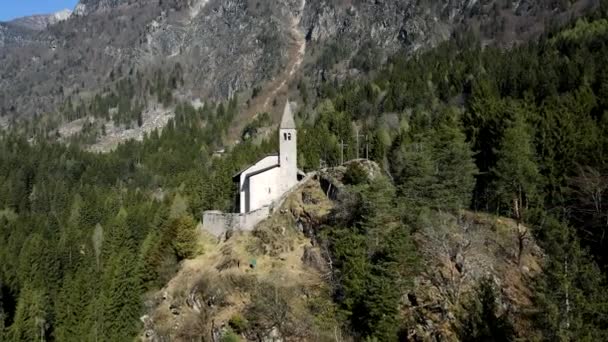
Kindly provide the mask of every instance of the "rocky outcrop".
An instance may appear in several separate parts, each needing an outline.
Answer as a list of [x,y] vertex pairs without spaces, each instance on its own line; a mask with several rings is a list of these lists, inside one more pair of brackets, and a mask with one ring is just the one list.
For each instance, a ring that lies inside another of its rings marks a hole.
[[[340,328],[335,320],[318,325],[309,319],[321,308],[331,306],[331,289],[334,269],[319,234],[336,210],[341,211],[340,201],[329,200],[319,180],[330,176],[337,186],[348,168],[340,167],[325,170],[305,182],[288,196],[282,206],[252,232],[236,232],[227,238],[220,240],[203,235],[204,254],[183,263],[178,273],[164,288],[151,296],[146,303],[147,315],[143,316],[142,341],[161,341],[165,340],[188,341],[206,335],[218,340],[229,334],[238,334],[242,340],[327,340],[318,335],[329,332],[329,341]],[[529,338],[530,324],[529,310],[532,306],[532,283],[541,272],[545,256],[530,234],[523,234],[524,242],[520,244],[522,227],[512,220],[487,214],[464,211],[457,215],[439,212],[431,212],[413,235],[421,263],[412,285],[400,300],[400,319],[407,328],[408,341],[457,341],[459,324],[481,281],[489,278],[496,291],[496,301],[501,314],[508,312],[517,333]],[[379,167],[372,162],[357,161],[372,175],[379,176]],[[266,321],[269,317],[277,321]]]
[[72,11],[68,9],[64,9],[64,10],[54,13],[46,15],[34,15],[20,18],[12,20],[11,23],[15,26],[20,27],[31,30],[37,31],[41,31],[45,29],[51,25],[53,25],[59,22],[67,20],[72,15]]
[[422,272],[416,277],[412,291],[403,299],[405,315],[411,328],[408,334],[413,340],[428,340],[432,338],[444,341],[456,341],[459,321],[466,312],[467,304],[474,300],[476,289],[482,280],[489,278],[497,292],[496,300],[501,313],[508,312],[517,333],[528,340],[530,330],[529,311],[532,306],[532,289],[534,278],[542,272],[544,254],[530,234],[525,235],[521,257],[519,258],[519,241],[522,237],[516,223],[512,220],[481,213],[463,212],[459,218],[445,213],[435,213],[432,218],[415,236],[417,247],[421,254]]
[[[76,6],[74,12],[75,15],[82,16],[90,14],[96,12],[101,12],[110,10],[117,7],[127,1],[119,0],[80,0]],[[144,2],[147,0],[140,0],[140,2]]]

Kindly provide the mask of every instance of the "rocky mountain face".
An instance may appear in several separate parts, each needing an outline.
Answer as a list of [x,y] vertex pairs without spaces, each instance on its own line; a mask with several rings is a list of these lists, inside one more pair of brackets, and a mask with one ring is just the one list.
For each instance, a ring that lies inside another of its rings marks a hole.
[[34,43],[36,38],[36,32],[44,30],[50,26],[70,18],[72,12],[69,8],[55,13],[42,15],[34,15],[15,19],[9,22],[0,22],[0,48],[7,46],[20,46],[22,47]]
[[[31,19],[20,23],[0,24],[0,114],[5,115],[25,116],[50,112],[69,97],[75,99],[91,96],[121,77],[139,72],[150,75],[156,69],[169,70],[177,65],[183,69],[184,81],[179,92],[184,97],[194,99],[223,99],[234,93],[270,83],[269,97],[276,95],[303,75],[315,82],[337,76],[356,73],[366,68],[366,59],[379,62],[398,51],[409,53],[435,45],[449,38],[455,32],[466,30],[478,33],[487,44],[495,43],[509,45],[535,36],[542,32],[547,24],[575,16],[596,5],[597,0],[580,0],[569,6],[557,1],[452,0],[448,1],[416,0],[335,1],[317,0],[141,0],[81,0],[68,20],[60,21]],[[261,106],[269,106],[267,100]]]
[[53,25],[61,21],[67,20],[71,15],[73,11],[66,9],[52,14],[44,15],[34,15],[16,19],[12,20],[11,23],[16,26],[22,27],[28,29],[38,31],[46,29],[48,26]]
[[29,30],[21,28],[10,23],[0,23],[0,48],[5,48],[5,46],[17,47],[20,46],[25,45],[31,42],[31,38],[32,32]]
[[96,12],[100,11],[109,10],[116,7],[122,3],[127,1],[117,0],[81,0],[77,5],[74,11],[75,15],[85,15]]

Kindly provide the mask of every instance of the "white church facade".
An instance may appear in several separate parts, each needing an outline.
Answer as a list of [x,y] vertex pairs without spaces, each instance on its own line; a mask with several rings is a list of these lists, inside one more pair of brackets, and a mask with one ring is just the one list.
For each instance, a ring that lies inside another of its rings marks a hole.
[[298,183],[298,177],[303,174],[297,169],[297,132],[294,118],[289,103],[287,101],[283,114],[279,130],[279,153],[275,155],[270,155],[263,158],[233,176],[233,181],[238,185],[238,195],[237,212],[243,214],[255,211],[270,205]]

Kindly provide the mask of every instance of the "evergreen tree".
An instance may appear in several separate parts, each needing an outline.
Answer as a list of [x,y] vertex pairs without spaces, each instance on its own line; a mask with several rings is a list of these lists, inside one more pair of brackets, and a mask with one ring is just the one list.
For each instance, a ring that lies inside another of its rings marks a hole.
[[65,276],[62,288],[57,296],[56,315],[55,328],[54,335],[57,340],[66,341],[82,341],[84,336],[93,330],[93,324],[90,314],[90,307],[93,301],[95,282],[97,277],[95,272],[91,270],[90,265],[82,264],[78,272],[74,275],[69,274]]
[[9,334],[10,340],[17,341],[32,341],[45,340],[49,331],[51,322],[49,313],[48,296],[43,290],[25,286],[19,296],[13,324],[10,327]]
[[187,214],[171,221],[171,227],[174,236],[173,245],[176,255],[180,259],[185,259],[195,257],[197,250],[197,241],[196,224],[193,218]]
[[123,341],[133,339],[138,329],[137,321],[140,316],[141,306],[140,296],[141,292],[140,285],[141,287],[140,278],[137,270],[136,257],[129,251],[124,249],[121,251],[117,251],[111,258],[107,267],[104,284],[103,297],[103,328],[100,332],[108,341]]
[[599,341],[608,339],[607,319],[608,315],[608,298],[605,290],[606,286],[605,277],[585,252],[580,247],[573,230],[551,217],[545,217],[541,228],[543,235],[543,247],[549,253],[543,273],[536,283],[534,294],[536,309],[535,322],[544,340],[561,341]]
[[139,262],[139,274],[141,274],[142,285],[147,289],[154,287],[159,279],[160,268],[166,253],[162,239],[158,232],[152,230],[143,242],[140,249]]
[[4,308],[3,287],[2,283],[0,281],[0,341],[4,341],[6,338],[5,333],[7,332],[5,331],[6,325],[6,314]]
[[480,281],[472,299],[465,308],[465,317],[462,319],[463,323],[460,329],[459,334],[462,341],[472,342],[477,341],[482,342],[487,342],[491,341],[498,342],[502,341],[506,342],[514,340],[514,330],[506,313],[498,315],[497,298],[497,294],[494,288],[494,281],[490,278],[485,278]]
[[432,207],[435,202],[435,189],[438,183],[436,176],[436,170],[433,158],[432,146],[428,138],[422,135],[413,136],[413,141],[407,144],[398,142],[391,155],[392,165],[392,173],[399,190],[399,195],[402,199],[403,207],[414,209],[422,207]]
[[537,166],[531,132],[522,115],[517,115],[511,125],[506,130],[499,149],[496,153],[498,158],[496,166],[491,170],[495,180],[493,185],[499,205],[506,206],[513,217],[519,222],[524,221],[527,208],[538,203],[540,176]]
[[475,177],[478,172],[470,145],[466,141],[466,137],[458,120],[458,113],[450,113],[448,112],[439,125],[433,134],[433,154],[436,161],[436,176],[437,180],[441,185],[436,194],[438,201],[437,205],[444,209],[450,209],[455,210],[470,207],[472,192],[475,185]]

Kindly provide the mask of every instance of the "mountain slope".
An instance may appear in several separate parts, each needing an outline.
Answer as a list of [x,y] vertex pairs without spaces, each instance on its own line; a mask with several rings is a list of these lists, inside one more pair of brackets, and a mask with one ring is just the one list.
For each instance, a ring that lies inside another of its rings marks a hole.
[[[579,15],[596,4],[596,0],[581,0],[570,6],[561,6],[551,0],[518,2],[454,0],[441,4],[430,1],[368,1],[280,0],[266,1],[252,0],[128,1],[106,0],[82,0],[71,17],[36,34],[19,26],[3,24],[1,41],[5,45],[0,51],[0,113],[21,116],[51,112],[67,99],[77,100],[99,92],[118,78],[140,71],[146,76],[158,68],[166,70],[178,64],[184,71],[184,81],[178,93],[189,99],[224,99],[237,92],[242,92],[278,79],[280,87],[266,87],[267,95],[260,110],[268,110],[268,102],[299,76],[299,56],[303,53],[304,73],[315,82],[337,75],[332,71],[340,61],[341,69],[365,70],[365,63],[348,63],[352,58],[371,55],[376,64],[400,49],[410,53],[448,39],[452,33],[463,29],[477,31],[486,41],[509,45],[535,36],[542,32],[546,22],[559,22],[566,18]],[[290,47],[297,36],[306,37],[307,49],[293,52]],[[286,69],[289,77],[281,77]],[[298,34],[293,35],[293,28],[297,28]]]
[[[330,82],[309,88],[315,97],[298,115],[298,162],[303,170],[341,169],[345,175],[319,180],[315,193],[303,193],[250,236],[234,236],[229,242],[205,248],[197,259],[196,222],[204,210],[232,210],[234,196],[233,173],[277,149],[276,134],[260,135],[216,153],[247,98],[195,106],[178,98],[172,104],[175,114],[162,130],[154,130],[140,141],[130,141],[105,154],[86,152],[87,142],[75,140],[59,141],[55,132],[44,130],[48,117],[33,121],[29,127],[0,133],[0,329],[0,340],[125,341],[144,331],[179,339],[173,332],[185,332],[184,340],[209,338],[214,324],[227,322],[234,332],[261,341],[270,332],[273,338],[327,332],[327,340],[395,340],[418,336],[431,340],[439,336],[498,340],[513,328],[527,340],[574,341],[608,341],[606,213],[599,194],[606,193],[608,167],[608,6],[539,41],[508,50],[482,46],[468,34],[406,59],[396,56],[366,77],[333,78],[366,66],[367,59],[321,58],[321,44],[305,39],[304,73],[314,69],[316,56]],[[71,121],[81,109],[87,114],[106,111],[113,116],[94,119],[126,122],[117,112],[135,112],[128,105],[144,99],[163,110],[167,89],[179,95],[187,85],[171,88],[171,76],[148,86],[142,71],[121,79],[112,72],[116,85],[86,107],[78,103],[60,113]],[[308,272],[303,266],[322,266],[325,259],[332,268],[329,291],[312,292],[309,286],[284,288],[250,280],[258,271],[278,270],[271,281],[283,285],[317,278],[328,271]],[[364,155],[377,162],[390,180],[366,178],[366,167],[337,166]],[[269,115],[261,115],[246,131],[274,131]],[[324,258],[303,249],[307,235]],[[327,210],[328,197],[337,203],[329,216],[309,209]],[[144,328],[140,319],[146,312],[153,321]],[[291,32],[291,50],[302,38]],[[96,12],[76,19],[103,18]],[[237,298],[222,295],[236,287]],[[231,313],[244,309],[245,320]],[[140,119],[127,114],[127,125]],[[249,271],[252,256],[256,270]]]
[[[336,256],[328,255],[326,231],[340,228],[331,226],[331,217],[344,208],[344,197],[334,201],[328,198],[322,184],[332,177],[342,178],[347,168],[339,167],[322,171],[319,179],[311,179],[290,194],[285,204],[250,233],[234,232],[221,241],[203,232],[199,238],[203,252],[195,258],[184,262],[175,276],[159,291],[149,294],[146,303],[146,313],[141,319],[144,324],[142,339],[146,341],[185,341],[210,334],[219,339],[235,333],[245,340],[272,339],[314,341],[333,341],[336,335],[342,335],[340,318],[329,294],[335,290],[334,296],[340,296],[337,283],[341,276]],[[400,319],[407,323],[407,333],[411,340],[428,340],[432,336],[443,341],[458,341],[458,328],[463,319],[462,314],[483,279],[489,278],[497,289],[500,312],[511,312],[518,337],[529,338],[530,317],[525,314],[532,308],[532,283],[541,271],[544,255],[533,239],[527,240],[519,264],[516,260],[518,254],[517,225],[513,220],[485,214],[463,212],[461,219],[446,213],[433,213],[433,224],[415,233],[416,246],[422,255],[423,271],[416,275],[412,285],[404,289],[398,305]],[[379,166],[369,162],[368,167],[378,176]]]
[[48,26],[53,25],[61,21],[67,20],[71,15],[72,11],[68,9],[64,9],[55,13],[44,15],[34,15],[15,19],[10,22],[14,25],[28,29],[39,31],[46,29]]

